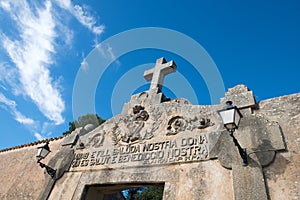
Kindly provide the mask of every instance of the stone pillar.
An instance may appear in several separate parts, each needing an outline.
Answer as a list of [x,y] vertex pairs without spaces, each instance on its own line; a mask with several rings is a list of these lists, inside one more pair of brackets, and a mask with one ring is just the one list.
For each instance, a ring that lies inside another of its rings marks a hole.
[[241,147],[247,149],[248,162],[248,166],[242,166],[242,159],[239,154],[238,151],[226,130],[222,131],[217,144],[218,158],[223,166],[232,170],[234,193],[235,200],[268,200],[266,184],[262,168],[269,165],[275,158],[276,151],[285,149],[285,146],[280,128],[278,123],[270,121],[262,116],[256,116],[253,111],[257,106],[252,92],[245,85],[240,85],[229,89],[225,97],[221,99],[221,104],[225,104],[228,100],[232,101],[234,105],[238,107],[244,116],[240,122],[239,128],[234,133]]
[[234,188],[234,198],[237,200],[268,200],[265,184],[264,176],[262,171],[262,167],[252,159],[248,159],[249,165],[246,167],[242,166],[240,162],[233,164],[232,167],[233,184]]

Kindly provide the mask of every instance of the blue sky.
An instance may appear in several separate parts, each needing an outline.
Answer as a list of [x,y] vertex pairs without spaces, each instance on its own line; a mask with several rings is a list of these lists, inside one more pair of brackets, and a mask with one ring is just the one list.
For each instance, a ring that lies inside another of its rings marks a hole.
[[257,101],[299,92],[300,4],[298,0],[280,1],[250,1],[246,2],[234,1],[140,1],[57,0],[41,1],[20,0],[16,1],[0,0],[0,149],[22,144],[45,138],[59,136],[68,128],[68,123],[81,113],[94,111],[106,119],[120,112],[124,102],[129,101],[130,94],[148,89],[149,85],[143,78],[143,71],[152,67],[157,58],[164,57],[168,60],[176,60],[177,72],[166,77],[164,92],[171,97],[185,97],[195,104],[211,104],[218,103],[217,99],[223,95],[223,91],[238,84],[244,84],[254,91]]

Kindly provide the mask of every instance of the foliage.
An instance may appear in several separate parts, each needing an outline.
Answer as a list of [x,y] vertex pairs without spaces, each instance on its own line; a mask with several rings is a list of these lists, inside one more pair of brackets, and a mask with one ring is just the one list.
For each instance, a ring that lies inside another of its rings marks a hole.
[[164,188],[160,186],[145,186],[147,187],[137,188],[132,188],[128,190],[127,189],[127,194],[124,196],[126,196],[126,200],[162,200],[163,194],[163,190]]
[[136,195],[140,193],[143,188],[131,188],[125,191],[125,196],[126,200],[135,200]]
[[79,127],[83,127],[88,124],[92,124],[96,126],[98,126],[106,121],[97,115],[99,114],[87,114],[83,116],[81,116],[78,118],[79,119],[72,122],[69,122],[69,130],[64,132],[63,135],[69,134],[77,128]]

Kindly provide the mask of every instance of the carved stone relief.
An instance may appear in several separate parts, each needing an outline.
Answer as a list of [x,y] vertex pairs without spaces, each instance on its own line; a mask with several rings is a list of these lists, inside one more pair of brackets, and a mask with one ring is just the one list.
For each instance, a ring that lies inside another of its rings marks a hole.
[[136,143],[144,139],[146,139],[151,138],[146,130],[141,130],[143,129],[145,125],[145,120],[146,122],[149,118],[149,114],[148,113],[143,106],[139,105],[135,105],[132,109],[131,115],[122,117],[120,118],[119,122],[116,122],[111,137],[115,145],[117,144],[122,145],[126,145]]
[[200,117],[198,120],[198,117],[189,118],[185,118],[181,116],[174,116],[168,121],[167,130],[167,134],[165,135],[174,135],[181,131],[186,131],[184,130],[192,131],[196,129],[204,129],[208,127],[216,125],[208,118],[206,118]]
[[191,104],[187,99],[181,98],[180,98],[171,99],[173,100],[171,101],[179,104]]
[[[81,148],[89,147],[98,148],[102,146],[106,143],[106,136],[110,139],[114,145],[121,145],[121,146],[134,144],[143,142],[161,134],[169,136],[177,134],[184,131],[193,132],[191,131],[205,132],[213,130],[208,128],[216,125],[211,120],[215,120],[214,116],[206,113],[200,113],[200,116],[194,114],[197,112],[189,107],[191,106],[180,106],[176,109],[172,106],[166,104],[157,106],[145,106],[141,104],[135,104],[127,111],[129,111],[127,115],[122,114],[113,118],[113,120],[106,121],[105,125],[99,127],[92,131],[94,133],[82,140],[83,145]],[[190,109],[189,112],[185,110]]]
[[182,118],[184,117],[178,116],[174,116],[176,117],[172,117],[168,122],[167,130],[167,134],[165,135],[174,135],[181,131],[185,130],[185,129],[187,125],[187,123],[185,119]]
[[88,141],[86,145],[87,147],[91,147],[98,148],[103,145],[103,143],[105,136],[105,132],[106,131],[102,130],[101,131],[97,133],[94,135],[91,136],[93,137],[88,138]]
[[137,105],[132,108],[133,113],[133,117],[135,121],[147,121],[149,117],[149,116],[148,112],[144,110],[144,107],[140,105]]
[[200,129],[204,129],[210,126],[213,126],[215,124],[211,122],[210,119],[206,118],[200,118],[199,123],[198,129],[199,128]]

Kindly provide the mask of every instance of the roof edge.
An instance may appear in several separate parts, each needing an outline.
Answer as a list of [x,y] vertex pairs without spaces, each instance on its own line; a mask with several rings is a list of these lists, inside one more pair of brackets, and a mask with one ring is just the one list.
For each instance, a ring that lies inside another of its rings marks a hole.
[[0,153],[1,153],[14,150],[19,149],[21,149],[27,147],[33,146],[44,143],[52,141],[56,141],[65,137],[65,135],[63,136],[55,137],[41,140],[33,142],[32,142],[25,144],[20,145],[8,148],[2,149],[0,149]]

